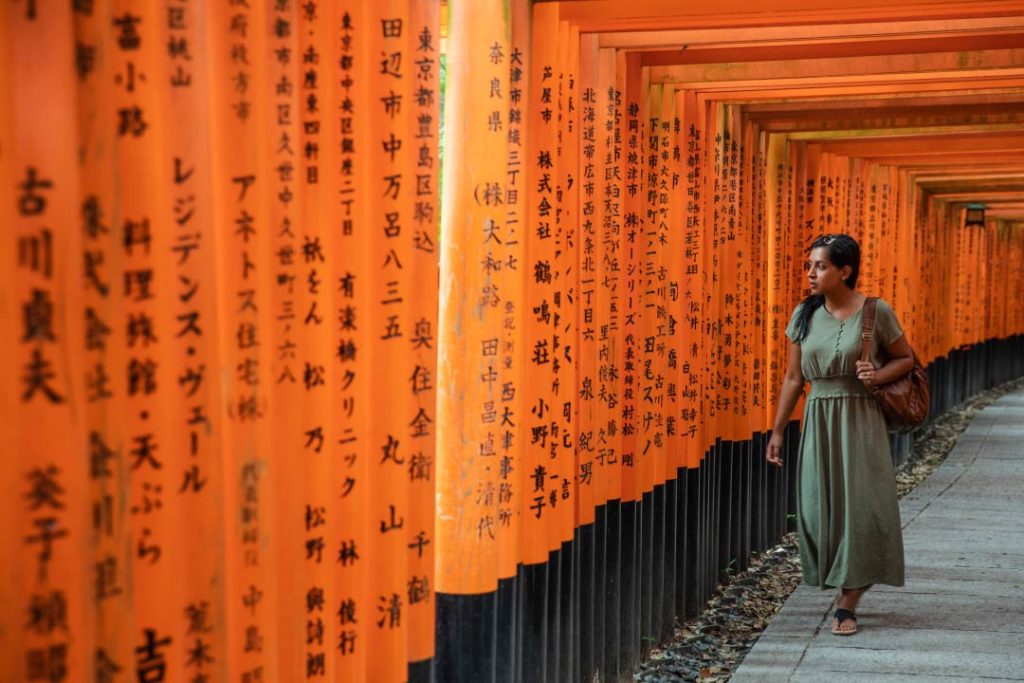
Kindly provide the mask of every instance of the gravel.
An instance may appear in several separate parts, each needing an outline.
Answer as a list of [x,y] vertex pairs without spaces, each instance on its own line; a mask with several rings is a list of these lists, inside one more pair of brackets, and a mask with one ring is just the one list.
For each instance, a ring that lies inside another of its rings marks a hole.
[[[749,569],[741,573],[727,572],[703,612],[695,619],[677,626],[673,640],[652,651],[650,658],[634,676],[635,680],[653,683],[696,681],[715,683],[727,681],[802,578],[795,534],[786,534],[779,545],[752,557]],[[958,437],[966,428],[975,414],[1005,394],[1024,388],[1024,377],[980,393],[942,415],[926,428],[915,434],[910,456],[896,471],[898,496],[902,497],[924,480],[938,467],[955,445]]]

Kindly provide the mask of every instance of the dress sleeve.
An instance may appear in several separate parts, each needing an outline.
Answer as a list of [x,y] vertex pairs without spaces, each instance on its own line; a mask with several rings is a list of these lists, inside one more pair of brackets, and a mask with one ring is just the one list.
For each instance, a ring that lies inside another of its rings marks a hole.
[[876,316],[875,320],[874,333],[877,340],[883,347],[887,347],[902,336],[904,332],[897,318],[895,313],[888,303],[879,298],[876,305]]
[[785,333],[791,342],[796,342],[798,323],[799,315],[803,305],[802,303],[797,305],[792,314],[789,322],[785,330]]

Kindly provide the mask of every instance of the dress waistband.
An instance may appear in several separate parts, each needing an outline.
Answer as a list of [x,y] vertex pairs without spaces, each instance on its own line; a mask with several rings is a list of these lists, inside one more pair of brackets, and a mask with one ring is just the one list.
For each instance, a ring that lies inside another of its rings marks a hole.
[[872,396],[870,392],[854,374],[812,378],[809,399],[855,396],[868,397]]

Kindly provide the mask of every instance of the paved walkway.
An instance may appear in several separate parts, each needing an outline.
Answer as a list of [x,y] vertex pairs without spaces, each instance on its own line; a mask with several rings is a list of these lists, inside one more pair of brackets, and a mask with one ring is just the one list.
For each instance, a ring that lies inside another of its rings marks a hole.
[[1024,681],[1024,395],[1023,391],[1006,396],[977,415],[940,468],[901,501],[907,575],[904,588],[880,586],[865,595],[858,610],[858,634],[840,638],[830,633],[832,592],[801,585],[791,596],[731,679],[733,683],[795,681],[839,683],[875,681],[920,683],[924,681]]

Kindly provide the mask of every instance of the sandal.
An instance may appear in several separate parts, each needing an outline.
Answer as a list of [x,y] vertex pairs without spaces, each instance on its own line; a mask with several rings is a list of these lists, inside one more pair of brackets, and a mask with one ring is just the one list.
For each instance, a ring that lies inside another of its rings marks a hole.
[[[843,636],[853,635],[857,632],[856,617],[854,611],[843,608],[836,608],[834,615],[836,622],[831,630],[834,635]],[[854,623],[853,629],[845,630],[839,629],[843,622],[851,619]]]

